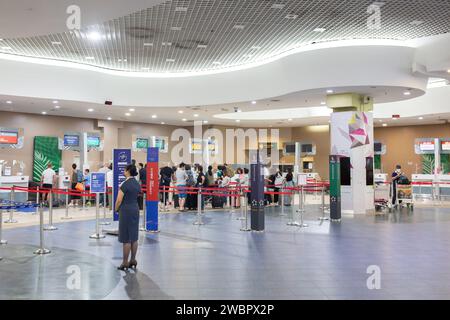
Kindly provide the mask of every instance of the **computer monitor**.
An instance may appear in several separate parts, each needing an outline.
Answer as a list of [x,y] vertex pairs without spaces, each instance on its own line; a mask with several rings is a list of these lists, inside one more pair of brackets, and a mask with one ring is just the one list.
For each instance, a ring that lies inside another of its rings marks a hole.
[[311,144],[302,144],[301,147],[301,152],[304,153],[312,153],[313,151],[313,145]]
[[67,147],[79,147],[80,143],[80,139],[78,135],[64,135],[64,146]]
[[88,136],[87,139],[87,146],[89,147],[96,148],[100,147],[100,137],[96,136]]
[[17,132],[9,131],[0,131],[0,144],[17,144],[18,142],[18,134]]
[[374,152],[379,153],[383,152],[382,151],[383,146],[382,143],[376,142],[374,144]]
[[136,148],[139,149],[147,149],[149,146],[149,140],[147,139],[142,138],[138,138],[136,141]]

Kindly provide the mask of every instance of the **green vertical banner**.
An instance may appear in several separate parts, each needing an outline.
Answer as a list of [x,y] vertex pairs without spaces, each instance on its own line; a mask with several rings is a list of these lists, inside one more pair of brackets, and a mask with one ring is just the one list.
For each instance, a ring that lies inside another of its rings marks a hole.
[[36,136],[34,139],[33,167],[33,182],[39,182],[41,178],[43,172],[47,167],[50,162],[53,166],[53,169],[57,172],[61,164],[62,156],[62,152],[63,151],[59,150],[58,139],[57,137],[48,137]]
[[374,169],[382,170],[381,169],[381,155],[375,155],[374,158]]
[[341,188],[340,165],[340,156],[334,155],[330,155],[330,161],[329,159],[330,167],[330,220],[341,220]]

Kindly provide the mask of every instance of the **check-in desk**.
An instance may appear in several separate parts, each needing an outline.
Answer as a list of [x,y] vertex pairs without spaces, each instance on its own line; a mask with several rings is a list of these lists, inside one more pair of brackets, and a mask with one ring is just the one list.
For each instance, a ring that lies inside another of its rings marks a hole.
[[438,194],[440,200],[446,199],[450,199],[450,175],[446,174],[448,175],[438,175],[437,174],[435,183]]
[[412,190],[414,197],[415,198],[419,197],[426,198],[433,198],[435,193],[434,186],[433,188],[433,183],[435,179],[435,175],[427,174],[413,174],[412,177]]
[[[0,187],[5,188],[10,188],[14,186],[17,187],[28,188],[29,180],[29,176],[0,176]],[[26,202],[28,199],[28,192],[24,191],[14,190],[14,201],[19,202]],[[0,199],[6,200],[10,200],[10,190],[0,190]]]

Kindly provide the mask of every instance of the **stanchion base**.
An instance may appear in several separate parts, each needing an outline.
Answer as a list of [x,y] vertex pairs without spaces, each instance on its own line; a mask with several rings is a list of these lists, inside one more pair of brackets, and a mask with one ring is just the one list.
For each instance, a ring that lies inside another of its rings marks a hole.
[[105,225],[111,225],[111,222],[102,222],[99,224],[104,226]]
[[319,217],[318,220],[322,221],[326,221],[331,220],[327,217]]
[[153,231],[147,231],[147,233],[154,234],[160,233],[160,230],[157,230]]
[[18,223],[18,221],[13,219],[7,219],[9,220],[5,220],[4,223],[9,224],[13,224]]
[[8,241],[6,240],[0,240],[0,245],[4,245],[8,244]]
[[40,249],[39,249],[35,251],[34,250],[34,254],[41,255],[50,254],[51,252],[51,250],[42,248]]
[[334,222],[341,222],[341,219],[332,219],[329,221]]
[[101,239],[105,238],[105,235],[101,234],[94,234],[92,235],[88,238],[95,239]]
[[61,217],[61,220],[69,220],[73,219],[73,217]]
[[146,229],[141,227],[139,230],[143,232],[144,232],[148,231]]
[[48,227],[44,227],[43,230],[48,231],[53,231],[58,230],[58,228],[54,226],[46,226]]
[[289,226],[298,226],[302,225],[298,222],[290,222],[286,224]]
[[250,228],[241,228],[240,231],[247,232],[252,231]]
[[199,222],[197,221],[192,224],[194,225],[204,225],[204,223],[203,222]]
[[236,220],[245,220],[245,218],[243,217],[240,217],[236,218]]

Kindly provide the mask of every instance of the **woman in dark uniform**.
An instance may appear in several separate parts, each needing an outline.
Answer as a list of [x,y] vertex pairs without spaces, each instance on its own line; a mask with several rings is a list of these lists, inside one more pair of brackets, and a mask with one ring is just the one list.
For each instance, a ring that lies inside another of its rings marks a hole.
[[[121,265],[118,269],[124,271],[130,268],[136,268],[137,266],[136,255],[138,247],[139,229],[139,212],[138,197],[141,190],[140,186],[135,177],[137,174],[137,168],[133,165],[128,165],[125,170],[124,176],[125,174],[126,179],[121,185],[116,202],[116,207],[119,213],[119,242],[123,244],[123,261]],[[131,250],[131,258],[128,262],[128,260]]]

